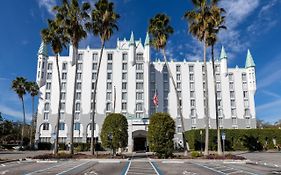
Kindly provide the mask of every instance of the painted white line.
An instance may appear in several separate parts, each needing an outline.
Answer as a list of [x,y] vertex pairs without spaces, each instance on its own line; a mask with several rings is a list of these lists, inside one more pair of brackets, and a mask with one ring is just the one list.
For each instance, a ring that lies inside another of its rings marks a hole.
[[7,166],[5,164],[1,164],[1,166]]
[[58,163],[58,161],[52,160],[54,161],[48,160],[39,160],[35,162],[38,163]]
[[207,166],[196,163],[191,163],[207,169],[212,171],[226,175],[227,174],[223,172],[215,169],[213,168],[211,168]]
[[178,161],[168,160],[164,160],[166,161],[162,161],[162,163],[176,164],[181,164],[185,162],[183,161]]
[[36,171],[31,172],[25,175],[30,175],[41,172],[48,170],[52,168],[55,168],[63,165],[69,162],[66,162],[58,165],[56,165],[52,166],[45,169],[41,169]]
[[153,168],[154,170],[157,174],[158,175],[160,175],[156,168],[155,167],[150,160],[149,162]]
[[81,166],[86,164],[90,162],[91,161],[86,161],[88,162],[85,162],[76,166],[73,167],[67,170],[61,172],[55,175],[60,175],[70,171]]
[[244,171],[238,170],[233,172],[227,173],[227,175],[229,175],[238,173],[242,173]]

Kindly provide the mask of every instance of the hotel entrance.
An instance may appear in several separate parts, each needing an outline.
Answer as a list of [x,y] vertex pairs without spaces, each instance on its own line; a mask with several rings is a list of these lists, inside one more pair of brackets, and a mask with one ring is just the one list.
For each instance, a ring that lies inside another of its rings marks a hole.
[[147,131],[143,130],[136,130],[138,131],[134,131],[133,134],[132,133],[134,143],[132,144],[134,144],[133,151],[139,152],[140,151],[147,151]]

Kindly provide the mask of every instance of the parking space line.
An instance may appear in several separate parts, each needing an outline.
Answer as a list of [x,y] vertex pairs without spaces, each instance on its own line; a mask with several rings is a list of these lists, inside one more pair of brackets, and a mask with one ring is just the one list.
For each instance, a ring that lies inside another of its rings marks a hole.
[[60,175],[70,171],[81,166],[86,164],[92,161],[88,161],[86,162],[85,162],[76,166],[73,167],[67,170],[61,172],[55,175]]
[[64,165],[69,162],[65,162],[65,163],[60,164],[49,167],[45,169],[42,169],[31,172],[26,174],[26,175],[30,175],[41,172],[54,168]]

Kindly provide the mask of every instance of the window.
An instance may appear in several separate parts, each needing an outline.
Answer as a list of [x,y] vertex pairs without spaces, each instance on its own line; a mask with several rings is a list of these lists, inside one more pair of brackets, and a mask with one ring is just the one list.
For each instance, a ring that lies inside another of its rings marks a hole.
[[169,90],[169,83],[168,82],[164,82],[164,90]]
[[250,116],[250,110],[249,109],[245,109],[245,114],[246,118],[248,116]]
[[122,70],[127,70],[127,63],[122,63]]
[[136,79],[139,80],[143,80],[143,73],[136,73]]
[[107,90],[111,90],[112,88],[112,84],[113,83],[109,82],[107,84]]
[[176,72],[180,72],[181,68],[180,65],[176,65]]
[[207,83],[203,82],[203,90],[206,90],[206,84]]
[[230,98],[235,98],[235,94],[234,91],[230,91]]
[[220,67],[221,66],[217,65],[215,67],[215,72],[220,72]]
[[231,100],[231,106],[234,107],[236,106],[235,101],[236,100]]
[[242,86],[243,90],[247,90],[247,82],[243,82]]
[[217,100],[217,106],[220,107],[222,106],[222,100]]
[[126,90],[127,88],[127,83],[126,82],[122,82],[122,90]]
[[93,63],[92,66],[92,70],[97,70],[97,63]]
[[143,118],[143,113],[141,112],[137,112],[136,114],[136,118]]
[[127,110],[127,104],[128,103],[124,102],[122,104],[122,110]]
[[136,89],[141,90],[143,89],[143,83],[141,82],[137,82],[136,85]]
[[181,83],[179,82],[177,82],[177,89],[181,89]]
[[249,107],[249,101],[248,100],[244,100],[244,105],[245,107]]
[[220,74],[216,74],[216,81],[220,81],[221,79]]
[[232,116],[236,116],[236,109],[234,108],[231,109],[231,114]]
[[112,70],[112,63],[107,63],[107,70]]
[[67,78],[67,73],[62,73],[62,80],[66,80]]
[[46,112],[44,114],[44,118],[43,116],[44,120],[48,120],[49,118],[49,114],[50,113]]
[[44,108],[45,111],[48,111],[50,106],[49,103],[45,103]]
[[229,76],[229,81],[233,81],[234,79],[233,78],[233,74],[231,73],[227,76]]
[[190,74],[189,79],[190,77],[190,81],[194,81],[194,74]]
[[81,92],[76,92],[76,100],[81,100]]
[[111,111],[111,103],[106,103],[106,111]]
[[95,72],[93,73],[92,74],[92,80],[96,80],[97,76],[97,73]]
[[122,59],[123,61],[127,61],[128,59],[128,54],[127,53],[123,53],[122,55]]
[[192,81],[190,84],[190,90],[195,90],[194,85],[194,83]]
[[223,109],[218,109],[218,116],[222,117],[221,116],[223,115],[222,110]]
[[77,80],[81,80],[82,78],[82,73],[77,73]]
[[195,66],[191,65],[189,67],[189,72],[194,72],[194,67]]
[[143,100],[143,92],[137,92],[136,95],[136,99],[139,100]]
[[137,63],[136,66],[136,70],[143,70],[143,64],[141,63]]
[[164,81],[168,81],[168,73],[163,73],[163,77]]
[[136,60],[137,61],[143,61],[143,54],[141,53],[137,53]]
[[113,59],[113,54],[112,53],[108,53],[107,57],[108,61],[112,61]]
[[81,90],[82,84],[81,82],[77,82],[77,87],[76,88],[77,90]]
[[191,107],[195,107],[195,100],[192,99],[190,102],[191,103]]
[[74,130],[80,130],[80,123],[74,123]]
[[127,78],[127,73],[122,73],[122,80],[126,80]]
[[194,91],[190,91],[190,98],[195,98],[195,92]]
[[80,103],[76,103],[75,106],[75,111],[80,111],[80,107],[81,107]]
[[50,80],[52,77],[52,73],[48,72],[50,73],[47,73],[47,80]]
[[64,82],[62,82],[61,85],[62,90],[65,90],[66,88],[66,83]]
[[47,70],[52,70],[52,63],[48,63],[47,66]]
[[195,109],[191,109],[191,115],[192,117],[195,116]]
[[217,86],[217,90],[221,90],[221,83],[216,83]]
[[127,92],[122,92],[122,100],[127,100]]
[[112,93],[111,92],[107,92],[106,95],[106,100],[111,100]]
[[44,63],[46,62],[42,62],[42,69],[44,69],[44,65],[46,65]]
[[93,61],[97,61],[98,59],[98,53],[93,53],[92,57]]
[[46,100],[50,100],[50,96],[51,96],[50,92],[46,92],[45,97]]
[[192,125],[196,125],[196,120],[197,122],[196,118],[192,118]]
[[67,63],[65,61],[62,65],[62,70],[67,70]]
[[243,91],[243,96],[244,98],[248,98],[248,92],[247,91]]
[[64,111],[65,109],[65,103],[63,101],[61,104],[61,111]]
[[181,75],[179,74],[176,75],[176,80],[179,81],[181,80]]
[[49,130],[49,123],[43,123],[43,130]]
[[112,80],[112,74],[113,73],[109,72],[107,74],[107,80]]
[[59,130],[65,130],[65,123],[59,123]]
[[222,92],[217,92],[217,98],[222,98],[221,93]]
[[232,125],[237,125],[237,119],[238,118],[234,117],[232,119]]
[[79,53],[78,56],[78,61],[81,61],[83,58],[83,53]]
[[67,93],[63,92],[61,94],[61,100],[65,100],[66,98],[66,94]]
[[230,90],[234,90],[234,83],[232,82],[229,83],[229,88]]
[[247,78],[246,73],[242,73],[242,81],[247,81]]
[[141,103],[137,103],[136,106],[136,111],[143,111],[143,104]]
[[82,63],[78,63],[77,66],[77,70],[80,71],[82,70]]

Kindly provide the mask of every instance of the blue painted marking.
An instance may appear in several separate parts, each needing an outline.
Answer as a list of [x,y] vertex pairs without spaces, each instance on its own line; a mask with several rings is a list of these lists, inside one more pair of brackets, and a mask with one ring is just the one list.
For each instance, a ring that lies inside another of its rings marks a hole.
[[159,168],[156,162],[151,162],[157,171],[158,175],[164,175],[160,169]]
[[130,161],[128,161],[125,166],[122,170],[120,175],[125,175],[125,174],[127,171],[128,167],[130,163]]

